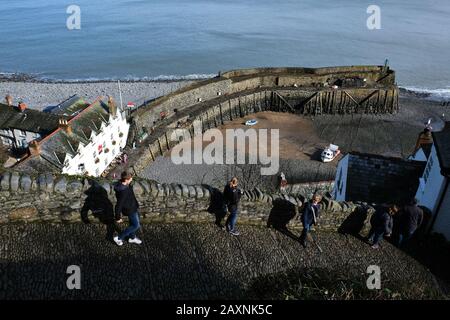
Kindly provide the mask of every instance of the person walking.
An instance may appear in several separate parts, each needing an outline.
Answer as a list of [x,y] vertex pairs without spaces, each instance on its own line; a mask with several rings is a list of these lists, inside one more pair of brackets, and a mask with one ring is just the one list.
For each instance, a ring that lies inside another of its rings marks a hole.
[[411,239],[413,235],[423,222],[423,210],[418,207],[417,203],[417,199],[412,198],[407,205],[404,206],[400,214],[399,221],[399,234],[398,245],[399,247],[403,245]]
[[237,220],[238,214],[238,207],[241,196],[241,191],[238,187],[238,179],[234,176],[226,186],[225,186],[223,194],[224,194],[224,202],[225,206],[224,210],[228,209],[230,213],[226,221],[226,229],[230,234],[236,236],[240,234],[235,228]]
[[307,245],[307,237],[308,233],[313,225],[316,224],[320,214],[319,202],[321,201],[321,196],[316,194],[312,198],[311,200],[306,203],[303,211],[300,218],[303,225],[303,229],[300,238],[300,242],[305,249]]
[[392,205],[388,207],[384,206],[378,206],[375,212],[372,216],[370,220],[371,226],[368,237],[368,241],[372,244],[372,249],[377,249],[380,247],[380,243],[384,236],[389,237],[391,236],[393,228],[393,217],[399,210],[396,205]]
[[120,233],[120,229],[116,223],[114,218],[114,214],[113,205],[109,199],[106,190],[94,180],[88,178],[88,182],[90,186],[84,193],[88,196],[87,197],[81,210],[81,217],[82,221],[86,224],[90,223],[88,216],[90,210],[95,218],[96,217],[102,223],[106,225],[107,233],[105,238],[109,241],[113,241],[114,232]]
[[138,211],[139,205],[137,201],[131,184],[132,180],[132,175],[124,170],[121,175],[121,179],[114,186],[117,202],[115,209],[115,217],[118,222],[122,222],[122,215],[128,216],[129,226],[124,231],[114,238],[115,243],[120,246],[123,245],[123,241],[127,238],[129,243],[141,244],[143,242],[138,238],[136,237],[136,233],[140,228],[139,213]]

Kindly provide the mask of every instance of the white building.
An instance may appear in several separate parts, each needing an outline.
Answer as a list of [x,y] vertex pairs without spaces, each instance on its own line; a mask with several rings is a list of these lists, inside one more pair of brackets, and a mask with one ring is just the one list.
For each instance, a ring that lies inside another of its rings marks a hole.
[[59,126],[57,130],[40,141],[30,145],[30,156],[15,166],[22,171],[54,172],[72,175],[86,175],[98,177],[122,151],[127,141],[129,126],[123,113],[119,111],[114,104],[111,108],[99,99],[79,112],[76,116],[69,120],[60,120]]
[[426,162],[426,167],[420,179],[420,183],[416,194],[419,204],[427,208],[432,212],[433,216],[430,228],[433,231],[441,233],[450,241],[450,190],[449,186],[450,174],[450,122],[447,122],[442,131],[432,133],[433,139],[433,144],[426,145],[422,145],[420,149],[413,155],[413,159]]
[[3,145],[14,150],[20,151],[21,150],[25,151],[31,141],[41,138],[49,134],[58,128],[58,124],[59,116],[41,112],[37,110],[28,109],[25,103],[21,103],[17,106],[11,106],[0,103],[0,139]]

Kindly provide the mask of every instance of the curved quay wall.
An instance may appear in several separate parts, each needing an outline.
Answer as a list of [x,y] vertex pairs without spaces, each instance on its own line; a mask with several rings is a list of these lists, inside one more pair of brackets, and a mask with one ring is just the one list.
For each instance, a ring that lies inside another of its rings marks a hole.
[[[139,127],[149,127],[153,125],[153,121],[158,121],[160,112],[166,112],[170,115],[174,113],[175,108],[180,111],[198,104],[199,100],[208,101],[216,98],[220,95],[229,95],[241,92],[263,88],[303,87],[308,87],[310,92],[318,89],[327,81],[331,83],[339,79],[353,78],[357,77],[366,79],[371,88],[384,89],[394,89],[394,95],[398,93],[398,89],[395,85],[395,71],[381,66],[346,66],[344,67],[304,68],[260,68],[235,70],[226,72],[214,78],[191,84],[172,93],[156,99],[134,113],[133,117]],[[352,88],[355,90],[363,88]]]
[[[193,84],[153,101],[132,114],[132,126],[129,137],[129,145],[145,131],[152,134],[140,145],[140,156],[130,165],[138,175],[158,156],[171,149],[177,142],[170,141],[171,134],[175,129],[178,121],[188,118],[193,121],[198,120],[202,123],[202,132],[221,125],[228,121],[261,111],[291,112],[306,115],[364,113],[394,113],[398,111],[398,89],[395,83],[395,72],[380,66],[349,66],[312,69],[308,68],[281,68],[245,69],[226,72],[215,78]],[[338,79],[366,78],[367,85],[360,87],[346,86],[336,89],[324,86],[325,82],[332,83]],[[167,117],[161,121],[161,112],[167,113]],[[193,134],[192,124],[188,129]]]
[[[15,172],[5,172],[0,177],[0,201],[2,205],[0,209],[0,223],[35,222],[67,223],[80,221],[80,210],[86,197],[84,192],[89,186],[86,179],[63,175],[59,176],[48,174],[33,177]],[[143,222],[212,222],[216,219],[214,213],[218,207],[217,196],[221,194],[207,185],[160,184],[154,181],[138,179],[134,184],[134,190],[140,206]],[[259,225],[277,225],[278,221],[289,222],[289,227],[300,227],[300,221],[295,216],[305,200],[317,191],[325,195],[333,188],[333,181],[328,182],[310,183],[291,186],[293,193],[287,194],[267,194],[256,188],[252,190],[245,190],[240,207],[239,223],[245,223]],[[321,205],[324,211],[319,229],[336,231],[360,209],[361,205],[345,202],[336,202],[325,196]],[[107,191],[110,199],[115,205],[115,198],[111,180],[97,180]],[[366,210],[366,214],[363,223],[366,228],[370,212]]]

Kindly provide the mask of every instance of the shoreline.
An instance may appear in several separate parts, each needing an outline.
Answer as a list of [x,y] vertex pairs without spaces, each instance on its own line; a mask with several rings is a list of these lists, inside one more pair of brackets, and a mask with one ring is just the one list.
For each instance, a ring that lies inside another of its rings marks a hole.
[[[30,109],[43,110],[48,107],[57,105],[74,95],[77,95],[86,100],[89,104],[101,96],[112,96],[116,102],[121,101],[117,81],[75,82],[66,83],[62,82],[22,81],[0,81],[0,100],[3,102],[6,95],[8,94],[12,96],[15,103],[22,101],[26,103]],[[194,82],[193,80],[180,80],[176,81],[151,81],[121,82],[121,87],[122,99],[124,106],[128,102],[132,102],[137,105],[141,105],[145,102],[170,93]]]
[[183,75],[161,75],[154,77],[129,78],[125,77],[121,78],[110,78],[98,79],[94,78],[74,79],[55,79],[35,76],[35,75],[23,73],[14,73],[0,72],[0,83],[5,82],[40,83],[55,84],[66,84],[79,83],[83,84],[92,83],[115,83],[119,81],[123,83],[163,83],[172,82],[195,81],[199,81],[209,79],[218,75],[216,74],[192,74],[181,76]]

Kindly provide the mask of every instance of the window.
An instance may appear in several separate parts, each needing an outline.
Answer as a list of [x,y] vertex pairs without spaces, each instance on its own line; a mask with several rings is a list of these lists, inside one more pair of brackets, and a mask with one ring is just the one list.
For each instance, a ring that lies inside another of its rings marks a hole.
[[98,155],[97,154],[94,150],[93,156],[94,158]]
[[26,136],[26,131],[20,130],[20,136]]
[[85,171],[85,167],[84,163],[82,163],[78,165],[78,171],[83,172]]
[[106,160],[104,162],[107,167],[108,164],[108,159],[104,159]]
[[341,193],[342,193],[343,184],[342,177],[343,179],[343,174],[342,169],[341,167],[338,180],[337,184],[338,184],[337,188],[338,186],[338,192]]
[[424,183],[427,183],[427,181],[433,165],[433,159],[434,158],[430,157],[426,167],[424,171],[423,177],[424,181]]
[[111,140],[115,139],[114,138],[114,134],[112,132],[111,136]]
[[116,150],[114,149],[112,149],[112,155],[115,156],[116,152]]
[[96,169],[95,172],[95,176],[99,176],[100,174],[100,173],[99,169]]

